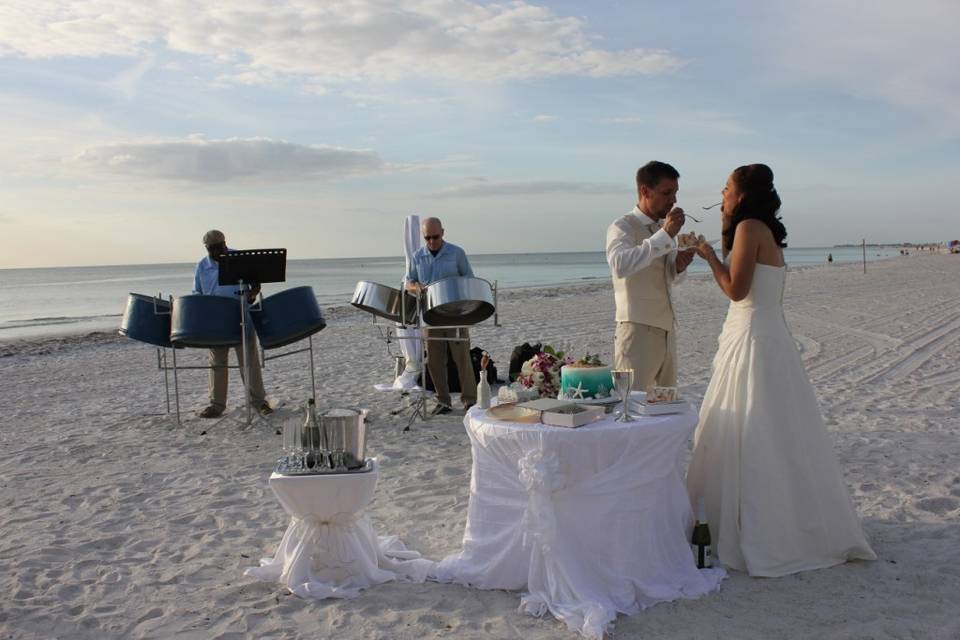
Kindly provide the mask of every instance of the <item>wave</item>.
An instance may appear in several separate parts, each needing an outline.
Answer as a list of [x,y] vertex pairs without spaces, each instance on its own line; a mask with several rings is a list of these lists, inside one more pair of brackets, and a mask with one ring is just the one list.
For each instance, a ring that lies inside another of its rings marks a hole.
[[189,284],[192,283],[192,278],[189,273],[185,276],[180,272],[169,274],[146,275],[140,276],[125,276],[121,277],[78,280],[25,283],[6,283],[2,288],[29,288],[85,285],[130,282],[163,281],[185,281]]
[[30,328],[37,327],[70,324],[77,324],[81,323],[122,317],[122,314],[100,314],[102,315],[79,316],[67,316],[41,317],[17,320],[13,320],[0,323],[0,331],[10,329]]

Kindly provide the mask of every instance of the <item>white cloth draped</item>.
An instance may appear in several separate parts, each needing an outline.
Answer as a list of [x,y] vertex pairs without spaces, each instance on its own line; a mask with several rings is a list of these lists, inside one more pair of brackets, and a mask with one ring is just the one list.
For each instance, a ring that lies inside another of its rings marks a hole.
[[271,476],[271,486],[284,508],[292,517],[274,556],[260,559],[260,566],[248,568],[244,574],[261,580],[282,583],[298,596],[317,599],[355,597],[362,589],[392,580],[423,581],[433,563],[420,557],[419,553],[408,550],[396,536],[377,536],[363,509],[371,498],[376,484],[378,469],[374,462],[374,468],[367,473],[330,476]]
[[483,410],[473,408],[464,419],[472,445],[473,461],[470,500],[462,551],[443,559],[430,573],[434,579],[488,589],[526,590],[519,605],[522,611],[539,616],[548,611],[587,638],[601,638],[619,612],[633,614],[656,603],[681,598],[695,598],[718,589],[725,572],[719,569],[698,571],[687,539],[692,526],[692,515],[678,458],[697,421],[695,413],[643,418],[625,425],[609,419],[576,429],[501,422],[487,419]]
[[[423,347],[421,340],[408,338],[418,338],[422,335],[420,329],[405,329],[398,326],[396,330],[402,352],[405,358],[405,370],[394,380],[393,387],[401,389],[409,389],[417,385],[419,374],[422,368]],[[420,220],[418,215],[412,214],[404,218],[403,227],[404,248],[406,259],[406,265],[404,277],[409,271],[413,256],[420,247],[421,240],[420,233]],[[401,281],[401,291],[405,283]]]

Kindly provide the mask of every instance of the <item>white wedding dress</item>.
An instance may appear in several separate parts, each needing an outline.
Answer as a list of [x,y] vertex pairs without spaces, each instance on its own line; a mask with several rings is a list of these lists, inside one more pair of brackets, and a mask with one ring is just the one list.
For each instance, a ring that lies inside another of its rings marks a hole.
[[852,559],[876,559],[862,531],[828,436],[813,389],[783,314],[782,299],[786,268],[757,264],[748,297],[730,304],[713,364],[712,376],[702,404],[687,481],[693,507],[703,498],[715,555],[721,565],[757,576],[774,577],[833,565]]

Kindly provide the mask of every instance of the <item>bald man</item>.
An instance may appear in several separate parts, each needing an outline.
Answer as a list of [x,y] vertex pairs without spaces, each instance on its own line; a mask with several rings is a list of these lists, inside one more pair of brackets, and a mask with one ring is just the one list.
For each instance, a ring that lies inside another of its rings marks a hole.
[[[452,329],[438,329],[424,328],[424,336],[428,338],[462,338],[458,341],[442,340],[426,340],[427,364],[436,391],[438,403],[433,411],[433,415],[450,413],[452,405],[447,376],[448,357],[452,357],[457,368],[461,389],[461,400],[466,410],[476,402],[476,381],[470,356],[469,334],[466,328]],[[425,243],[414,255],[405,280],[405,288],[416,295],[430,284],[444,278],[459,276],[473,277],[473,272],[465,253],[460,247],[445,241],[442,223],[437,217],[423,219],[421,229]]]
[[[196,268],[193,290],[195,294],[239,297],[238,285],[219,285],[219,264],[220,256],[231,251],[227,247],[224,234],[220,231],[214,229],[205,233],[202,240],[208,255],[199,261]],[[225,412],[227,400],[229,347],[210,348],[208,361],[211,367],[208,380],[209,405],[197,414],[203,418],[217,418]],[[261,415],[266,416],[274,411],[267,402],[257,350],[256,334],[251,331],[247,341],[248,352],[250,357],[250,384],[251,404]],[[252,285],[246,292],[249,302],[254,301],[260,289],[259,285]],[[242,346],[237,345],[234,349],[243,375],[244,356]]]

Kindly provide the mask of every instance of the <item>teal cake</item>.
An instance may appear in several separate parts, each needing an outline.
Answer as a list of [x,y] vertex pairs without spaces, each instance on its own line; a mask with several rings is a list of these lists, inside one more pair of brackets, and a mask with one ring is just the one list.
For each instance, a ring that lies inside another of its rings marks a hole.
[[612,373],[612,367],[604,365],[581,365],[579,362],[563,366],[560,372],[561,376],[560,397],[570,399],[592,399],[610,397],[613,388]]

